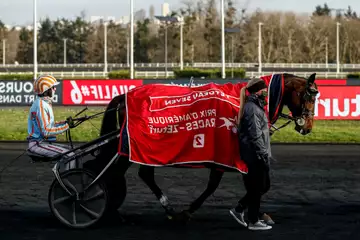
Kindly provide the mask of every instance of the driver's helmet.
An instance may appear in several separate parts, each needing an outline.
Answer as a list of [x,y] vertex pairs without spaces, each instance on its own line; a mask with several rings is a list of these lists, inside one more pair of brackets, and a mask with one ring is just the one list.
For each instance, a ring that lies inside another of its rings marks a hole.
[[57,81],[56,78],[51,75],[41,75],[34,81],[33,86],[34,92],[38,94],[42,94],[53,87],[61,83]]

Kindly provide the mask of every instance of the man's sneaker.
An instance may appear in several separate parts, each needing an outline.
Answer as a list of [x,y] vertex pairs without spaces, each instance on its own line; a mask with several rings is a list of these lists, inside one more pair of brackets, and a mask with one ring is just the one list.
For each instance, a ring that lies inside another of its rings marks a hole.
[[241,213],[236,212],[235,208],[234,208],[230,210],[230,215],[240,224],[245,227],[247,227],[247,224],[244,219],[244,212],[239,212]]
[[266,224],[270,225],[274,225],[275,223],[269,215],[265,213],[264,212],[260,219],[261,220],[263,220]]
[[267,225],[265,222],[259,220],[258,222],[257,220],[257,222],[253,224],[254,223],[249,223],[249,225],[248,229],[251,230],[267,230],[272,229],[272,226]]

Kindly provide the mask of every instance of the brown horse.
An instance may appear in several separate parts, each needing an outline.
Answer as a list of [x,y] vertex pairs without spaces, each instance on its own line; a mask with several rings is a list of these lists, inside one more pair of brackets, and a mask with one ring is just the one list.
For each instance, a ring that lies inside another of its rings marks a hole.
[[[283,127],[293,121],[295,122],[295,130],[303,135],[309,134],[312,130],[314,118],[314,108],[316,96],[318,92],[315,82],[315,73],[311,75],[308,79],[289,74],[282,74],[283,80],[283,93],[277,105],[277,109],[272,109],[271,98],[269,105],[269,112],[277,112],[276,116],[271,119],[271,123],[275,131],[281,129],[274,126],[278,117],[282,117],[290,120],[282,126]],[[181,216],[182,219],[188,219],[218,187],[224,173],[224,171],[220,170],[213,164],[208,164],[206,167],[210,169],[210,173],[207,187],[201,195],[190,204],[190,207],[179,215],[175,213],[168,199],[156,183],[154,177],[154,167],[142,165],[140,165],[138,173],[140,177],[157,197],[169,218]],[[110,184],[109,189],[111,201],[110,208],[114,210],[119,208],[123,202],[126,195],[126,182],[124,176],[125,173],[132,163],[127,157],[121,157],[109,171],[107,175]],[[126,114],[125,95],[119,95],[110,102],[107,109],[112,109],[117,108],[120,110],[106,112],[103,118],[101,130],[101,136],[120,128],[124,122]],[[101,169],[101,166],[105,166],[117,152],[119,142],[116,139],[103,147],[97,157],[97,162],[102,164],[92,168]],[[291,116],[282,113],[283,106],[287,106],[291,112]],[[270,89],[269,94],[271,96],[277,90]]]

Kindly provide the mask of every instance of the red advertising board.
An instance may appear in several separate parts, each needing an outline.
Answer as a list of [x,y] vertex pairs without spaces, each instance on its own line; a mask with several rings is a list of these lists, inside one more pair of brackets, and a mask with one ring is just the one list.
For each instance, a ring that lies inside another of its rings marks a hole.
[[[63,105],[107,105],[112,98],[120,94],[124,94],[134,88],[143,84],[143,80],[63,80]],[[320,92],[317,98],[315,106],[315,119],[326,120],[336,119],[339,120],[360,120],[360,86],[342,86],[340,81],[337,86],[325,85],[319,84],[318,88]]]
[[316,79],[316,81],[315,81],[318,86],[323,85],[346,85],[347,83],[347,79]]
[[319,86],[318,88],[320,93],[318,94],[316,103],[315,108],[315,119],[322,119],[355,120],[355,119],[360,120],[360,86]]
[[62,80],[63,88],[63,105],[105,105],[109,103],[115,96],[127,93],[130,90],[138,86],[141,86],[143,82],[142,80]]

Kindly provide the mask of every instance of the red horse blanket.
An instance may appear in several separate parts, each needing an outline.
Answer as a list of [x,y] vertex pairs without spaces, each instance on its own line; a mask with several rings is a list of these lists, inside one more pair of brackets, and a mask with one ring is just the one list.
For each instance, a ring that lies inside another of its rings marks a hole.
[[243,173],[248,172],[245,164],[240,158],[237,133],[235,126],[239,109],[239,91],[246,83],[218,85],[211,83],[206,85],[192,88],[179,86],[155,84],[141,86],[128,92],[126,96],[127,120],[127,125],[129,144],[129,155],[130,161],[151,166],[159,166],[182,165],[202,167],[207,163],[215,163],[221,168],[237,170]]
[[[191,88],[182,86],[159,84],[144,85],[131,90],[126,95],[126,107],[127,111],[126,134],[129,150],[128,150],[130,161],[140,164],[152,166],[172,166],[203,167],[208,163],[214,163],[221,169],[228,171],[239,171],[243,173],[247,173],[247,167],[240,157],[240,153],[236,125],[240,102],[239,97],[240,90],[247,83],[229,83],[220,85],[212,83],[201,86]],[[262,76],[268,86],[281,86],[283,81],[281,75]],[[276,89],[270,93],[269,99],[279,99],[276,93],[282,93]],[[278,107],[270,105],[271,115],[277,115]]]

